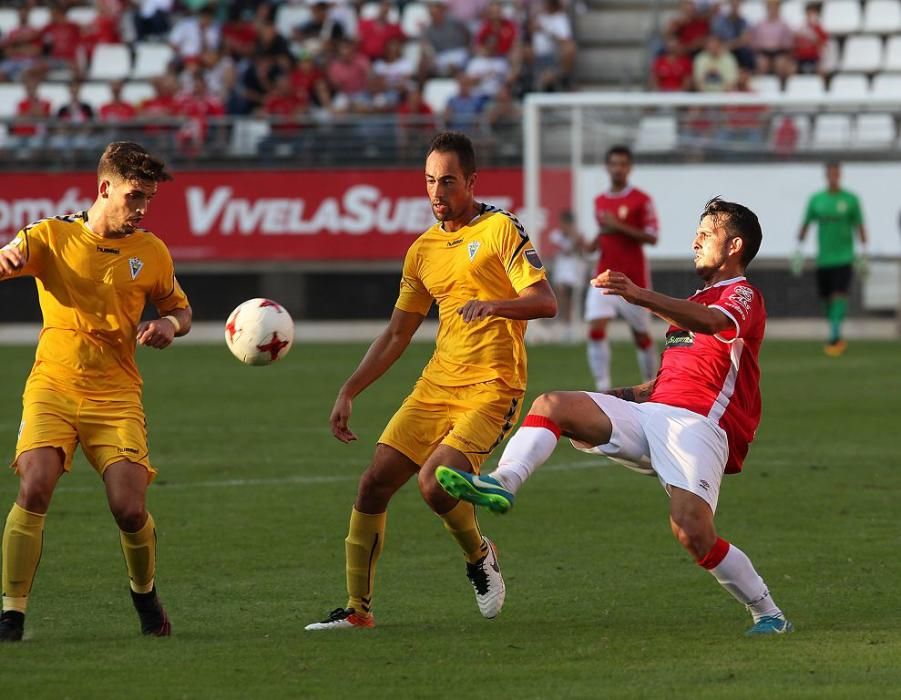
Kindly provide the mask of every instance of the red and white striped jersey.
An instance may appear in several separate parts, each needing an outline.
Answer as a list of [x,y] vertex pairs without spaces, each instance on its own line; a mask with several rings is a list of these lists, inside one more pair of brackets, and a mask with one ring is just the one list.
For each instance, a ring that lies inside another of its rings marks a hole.
[[737,277],[714,284],[698,292],[688,299],[722,311],[734,324],[734,328],[716,335],[694,333],[671,325],[667,332],[665,349],[650,401],[684,408],[713,419],[728,434],[729,456],[725,470],[727,474],[739,472],[760,421],[761,411],[758,355],[765,334],[766,312],[762,294],[743,277]]

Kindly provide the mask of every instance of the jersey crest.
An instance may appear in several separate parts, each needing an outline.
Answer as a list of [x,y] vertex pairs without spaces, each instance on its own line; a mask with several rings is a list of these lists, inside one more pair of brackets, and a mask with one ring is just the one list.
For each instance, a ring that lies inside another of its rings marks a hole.
[[468,251],[470,262],[472,262],[481,244],[479,241],[473,241],[468,244]]
[[137,257],[131,257],[128,261],[132,280],[135,280],[140,272],[144,265],[143,261]]

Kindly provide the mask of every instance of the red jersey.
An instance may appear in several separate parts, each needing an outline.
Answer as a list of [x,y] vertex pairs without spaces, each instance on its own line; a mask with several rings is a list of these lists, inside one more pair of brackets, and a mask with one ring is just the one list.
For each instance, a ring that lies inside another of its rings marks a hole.
[[505,18],[499,21],[496,25],[489,21],[483,23],[476,36],[476,45],[481,46],[487,42],[488,38],[492,36],[496,39],[495,54],[505,56],[510,53],[516,39],[517,33],[516,25],[511,21]]
[[660,56],[654,60],[653,71],[659,91],[682,91],[686,89],[686,80],[693,75],[693,65],[691,60],[688,56],[681,55],[677,56]]
[[717,283],[696,293],[689,300],[720,310],[734,323],[735,328],[716,335],[696,334],[671,325],[667,332],[665,349],[650,401],[684,408],[714,420],[728,435],[729,455],[725,468],[725,473],[736,473],[740,471],[750,443],[754,437],[761,417],[760,376],[758,357],[765,330],[766,312],[762,294],[742,276]]
[[99,111],[100,120],[117,122],[128,121],[136,117],[137,113],[137,108],[130,103],[124,102],[111,102],[102,106]]
[[385,47],[390,40],[395,39],[404,42],[406,38],[399,24],[384,22],[374,19],[360,20],[358,26],[359,50],[373,61],[383,57]]
[[617,193],[609,192],[603,193],[595,199],[595,213],[600,229],[599,239],[600,257],[597,269],[598,274],[607,269],[623,272],[636,284],[643,287],[649,287],[648,267],[641,243],[625,234],[609,230],[605,227],[602,220],[603,213],[608,212],[628,226],[642,230],[656,237],[658,233],[658,222],[653,202],[649,196],[639,189],[629,186]]
[[66,21],[51,23],[45,26],[41,31],[44,43],[50,46],[49,55],[56,58],[74,61],[77,55],[77,50],[81,40],[81,27],[73,22]]

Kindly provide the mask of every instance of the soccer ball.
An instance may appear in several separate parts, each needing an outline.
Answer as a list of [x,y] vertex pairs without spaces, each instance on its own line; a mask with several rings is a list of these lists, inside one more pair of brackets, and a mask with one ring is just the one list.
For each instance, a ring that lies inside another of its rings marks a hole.
[[228,348],[240,361],[250,365],[267,365],[285,356],[292,346],[294,337],[294,323],[289,313],[279,304],[271,300],[262,298],[254,298],[242,303],[230,314],[225,327],[225,338]]

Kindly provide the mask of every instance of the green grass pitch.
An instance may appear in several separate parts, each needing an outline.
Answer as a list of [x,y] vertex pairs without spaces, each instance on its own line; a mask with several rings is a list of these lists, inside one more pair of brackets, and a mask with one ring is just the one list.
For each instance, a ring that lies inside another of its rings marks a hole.
[[[484,531],[497,541],[508,590],[506,607],[495,622],[480,618],[458,549],[409,483],[393,501],[376,587],[376,630],[309,634],[302,627],[345,602],[343,540],[357,481],[382,426],[415,380],[431,349],[414,344],[393,370],[355,401],[352,426],[361,440],[346,447],[330,437],[327,420],[336,389],[362,356],[364,345],[301,345],[278,365],[266,368],[241,367],[222,346],[188,346],[140,352],[153,458],[161,473],[148,498],[160,535],[158,586],[173,621],[172,639],[144,639],[138,634],[114,524],[106,509],[100,482],[81,456],[59,486],[47,523],[44,554],[31,602],[26,643],[0,647],[0,697],[7,698],[298,698],[397,697],[566,698],[842,698],[901,697],[901,448],[901,356],[897,343],[853,343],[844,358],[827,359],[817,343],[770,341],[763,349],[764,418],[743,475],[725,478],[717,521],[721,534],[747,551],[797,628],[789,638],[748,640],[742,636],[749,622],[746,612],[682,551],[668,531],[666,497],[658,483],[563,445],[523,490],[511,515],[481,517]],[[541,346],[530,350],[530,397],[544,390],[589,386],[583,347]],[[0,348],[0,430],[3,454],[11,455],[19,419],[21,386],[31,364],[32,348]],[[620,344],[614,349],[614,376],[624,383],[637,380],[633,350]],[[0,515],[15,497],[16,478],[0,477]]]

